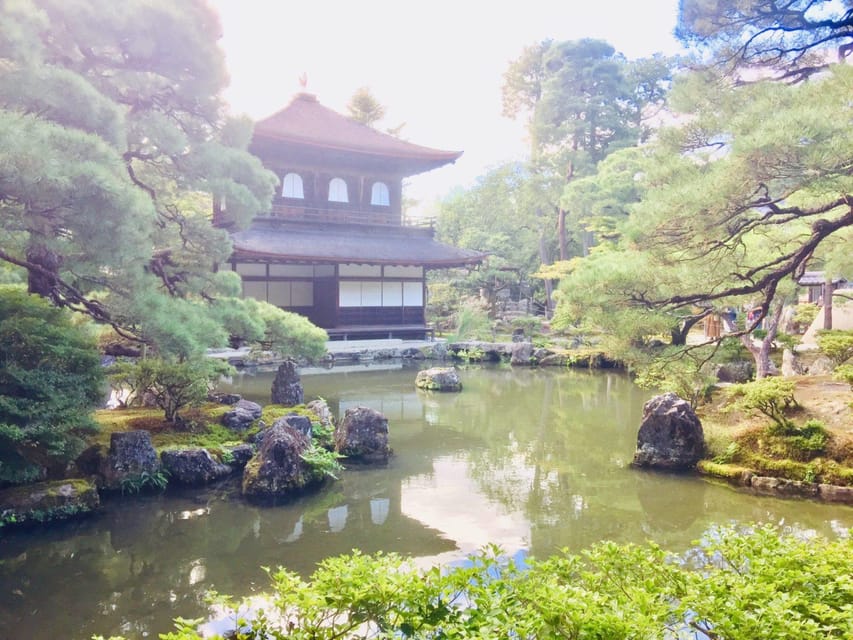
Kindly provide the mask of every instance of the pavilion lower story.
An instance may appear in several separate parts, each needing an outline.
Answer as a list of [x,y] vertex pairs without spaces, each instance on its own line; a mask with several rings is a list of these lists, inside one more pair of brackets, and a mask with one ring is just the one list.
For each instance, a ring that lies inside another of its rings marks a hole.
[[349,339],[379,337],[423,338],[430,332],[424,317],[427,299],[426,276],[427,270],[480,264],[485,257],[482,253],[454,247],[435,241],[431,229],[364,225],[284,223],[278,220],[257,220],[248,230],[232,233],[234,252],[230,261],[218,268],[233,270],[241,276],[244,296],[266,301],[283,309],[301,314],[329,333],[330,337]]

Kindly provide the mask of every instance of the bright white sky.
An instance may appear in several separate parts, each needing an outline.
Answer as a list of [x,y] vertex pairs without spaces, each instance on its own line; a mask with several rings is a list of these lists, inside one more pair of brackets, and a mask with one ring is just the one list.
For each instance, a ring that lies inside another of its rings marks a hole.
[[245,113],[258,120],[285,106],[299,89],[298,78],[303,71],[308,74],[308,88],[325,106],[346,114],[346,104],[356,89],[365,85],[387,110],[385,127],[406,123],[401,135],[412,142],[430,147],[464,151],[464,155],[454,164],[411,179],[407,194],[425,207],[457,185],[467,186],[493,166],[523,157],[527,149],[523,125],[501,116],[501,89],[503,73],[525,46],[550,38],[563,41],[588,37],[606,40],[629,58],[645,57],[657,51],[672,54],[680,49],[671,33],[675,26],[678,0],[528,0],[521,2],[470,0],[305,0],[208,0],[220,13],[224,35],[222,41],[232,81],[226,95],[235,113]]

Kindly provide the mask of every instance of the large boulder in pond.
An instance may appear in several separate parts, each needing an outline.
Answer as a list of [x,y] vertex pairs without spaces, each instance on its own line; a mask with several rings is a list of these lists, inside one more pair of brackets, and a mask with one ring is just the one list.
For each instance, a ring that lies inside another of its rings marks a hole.
[[268,429],[256,455],[248,462],[243,473],[242,491],[245,496],[252,498],[266,499],[279,498],[300,490],[321,478],[316,476],[301,457],[311,447],[311,441],[307,436],[286,425],[278,425]]
[[388,442],[388,420],[381,412],[365,407],[354,407],[346,410],[342,419],[335,430],[335,451],[351,460],[358,462],[382,464],[386,464],[391,452]]
[[97,509],[100,503],[97,489],[94,483],[85,479],[68,479],[62,480],[36,483],[0,490],[0,525],[16,525],[65,519],[87,514]]
[[450,391],[452,392],[461,391],[462,385],[458,372],[454,367],[435,367],[419,371],[416,377],[415,384],[417,388],[434,391]]
[[511,348],[510,364],[513,366],[531,366],[538,363],[534,355],[535,348],[531,342],[523,341],[513,341]]
[[290,407],[303,404],[304,398],[304,392],[300,376],[298,372],[296,362],[291,359],[286,359],[278,368],[271,389],[271,403]]
[[252,424],[256,420],[262,415],[262,407],[257,403],[242,399],[235,404],[233,409],[222,415],[222,423],[227,427],[235,431],[246,431]]
[[671,470],[683,470],[692,468],[701,458],[704,448],[704,439],[701,423],[689,403],[671,392],[654,397],[645,404],[642,421],[638,434],[637,448],[633,462],[636,466],[657,468]]
[[102,460],[99,471],[103,479],[103,487],[107,489],[120,489],[126,486],[136,490],[150,483],[151,479],[161,472],[161,465],[160,460],[152,444],[150,432],[143,430],[124,432],[111,433],[110,446],[106,457]]
[[169,481],[185,485],[203,485],[231,474],[233,470],[231,466],[218,462],[205,448],[189,448],[163,451],[160,456],[163,468],[169,474]]

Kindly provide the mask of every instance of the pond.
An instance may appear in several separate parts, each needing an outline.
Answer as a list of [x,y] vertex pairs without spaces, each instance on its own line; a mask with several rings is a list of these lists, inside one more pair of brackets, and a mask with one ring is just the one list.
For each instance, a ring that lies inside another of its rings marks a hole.
[[[429,394],[414,390],[415,369],[396,364],[348,367],[327,372],[302,372],[306,398],[324,397],[338,416],[351,406],[367,405],[388,416],[394,457],[385,469],[351,468],[336,483],[278,506],[258,506],[243,502],[233,481],[205,489],[107,500],[101,515],[40,530],[0,533],[0,635],[33,639],[88,638],[93,634],[122,634],[130,638],[154,638],[171,627],[172,617],[204,617],[207,590],[244,596],[264,590],[268,582],[260,567],[282,565],[308,575],[319,559],[356,549],[394,551],[413,557],[421,566],[455,562],[489,542],[500,544],[508,554],[545,556],[565,546],[576,551],[604,538],[626,543],[655,540],[669,550],[683,550],[717,522],[772,522],[810,534],[843,535],[853,524],[853,507],[754,496],[697,477],[644,472],[630,468],[642,406],[649,396],[620,373],[473,366],[462,370],[464,390],[457,394]],[[250,399],[267,402],[272,374],[244,375],[234,380],[232,388]]]

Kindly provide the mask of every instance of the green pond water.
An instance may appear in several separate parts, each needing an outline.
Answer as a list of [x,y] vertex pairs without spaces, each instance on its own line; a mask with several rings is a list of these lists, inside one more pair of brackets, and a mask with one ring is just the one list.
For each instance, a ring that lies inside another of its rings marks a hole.
[[[393,551],[413,557],[422,566],[457,563],[488,542],[499,543],[508,554],[545,556],[564,546],[576,551],[604,538],[628,543],[655,540],[671,551],[682,551],[717,522],[771,522],[809,534],[844,535],[853,524],[853,507],[754,496],[701,478],[638,471],[629,467],[643,404],[650,396],[619,373],[477,367],[462,369],[463,393],[429,394],[414,390],[415,369],[394,365],[354,366],[323,373],[302,372],[306,398],[325,397],[337,416],[351,406],[365,405],[383,412],[389,419],[393,459],[386,468],[351,468],[337,482],[278,506],[256,506],[240,499],[235,481],[200,490],[106,500],[101,515],[44,529],[0,532],[0,638],[55,639],[121,634],[129,638],[154,638],[171,627],[171,618],[207,616],[206,591],[245,595],[263,592],[268,582],[260,567],[282,565],[307,575],[320,559],[357,548],[366,552]],[[242,375],[229,387],[250,399],[268,402],[272,374]]]

